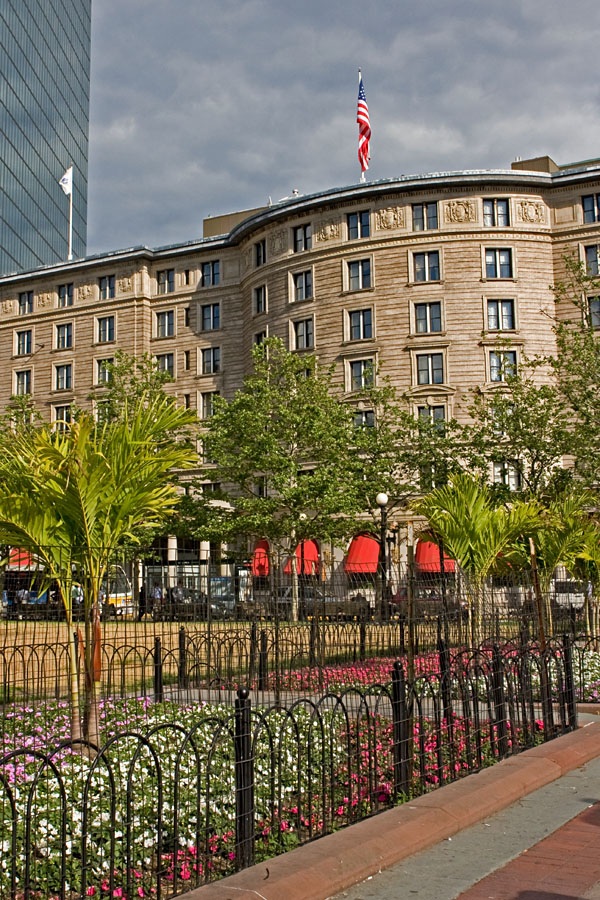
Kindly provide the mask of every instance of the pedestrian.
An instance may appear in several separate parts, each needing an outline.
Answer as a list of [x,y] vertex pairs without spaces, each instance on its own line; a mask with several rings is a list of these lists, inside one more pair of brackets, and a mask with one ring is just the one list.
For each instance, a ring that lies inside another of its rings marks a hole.
[[145,584],[142,584],[139,594],[138,620],[141,621],[147,612],[147,605],[146,588]]

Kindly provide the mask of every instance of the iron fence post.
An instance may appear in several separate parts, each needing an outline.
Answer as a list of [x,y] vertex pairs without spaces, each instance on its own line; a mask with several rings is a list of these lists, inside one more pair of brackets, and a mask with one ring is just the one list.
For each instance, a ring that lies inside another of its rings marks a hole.
[[409,716],[406,695],[406,684],[404,670],[401,662],[395,660],[392,671],[392,710],[393,732],[393,751],[394,785],[396,796],[403,795],[408,797],[410,788],[409,731]]
[[161,641],[160,637],[156,637],[154,644],[154,698],[155,702],[163,702],[164,698],[163,671]]
[[572,638],[566,633],[563,638],[564,678],[569,730],[576,730],[578,726],[578,721],[573,671]]
[[309,646],[309,666],[311,669],[317,667],[317,656],[316,652],[317,634],[317,624],[315,618],[313,617],[310,623]]
[[267,684],[268,651],[267,648],[267,632],[263,629],[260,634],[260,645],[258,671],[258,689],[262,691],[266,690]]
[[249,867],[254,861],[254,791],[251,722],[251,705],[248,688],[243,687],[238,689],[235,704],[235,778],[236,800],[236,868],[241,869]]
[[504,689],[504,674],[502,658],[497,644],[493,646],[492,669],[492,679],[494,706],[494,715],[499,755],[503,758],[508,755],[509,747],[508,739],[507,716]]
[[187,688],[188,684],[187,673],[187,666],[186,635],[185,626],[181,626],[179,630],[178,641],[179,656],[178,667],[178,686],[183,689]]
[[447,730],[449,751],[450,778],[454,779],[456,770],[455,763],[456,756],[454,744],[454,728],[451,689],[451,678],[450,655],[448,645],[441,636],[441,626],[442,624],[438,618],[438,649],[440,669],[440,683],[442,699],[443,712]]
[[249,683],[251,686],[254,682],[257,663],[258,648],[257,627],[256,620],[251,623],[250,636],[249,669],[248,678]]
[[366,660],[366,623],[363,617],[359,624],[359,658],[361,662]]

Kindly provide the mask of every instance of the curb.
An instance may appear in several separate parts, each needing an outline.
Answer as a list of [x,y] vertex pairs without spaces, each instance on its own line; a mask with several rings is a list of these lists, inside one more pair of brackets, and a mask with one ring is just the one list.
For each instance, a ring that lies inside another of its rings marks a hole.
[[399,806],[220,880],[181,895],[187,900],[325,900],[411,855],[423,850],[492,815],[532,792],[600,755],[600,723],[593,722],[576,731],[524,752]]

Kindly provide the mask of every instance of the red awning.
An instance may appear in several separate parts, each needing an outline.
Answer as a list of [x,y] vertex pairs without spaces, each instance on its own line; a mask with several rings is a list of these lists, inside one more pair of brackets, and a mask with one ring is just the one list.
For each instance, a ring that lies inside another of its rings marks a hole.
[[27,569],[34,567],[33,559],[30,553],[24,549],[13,547],[9,549],[9,559],[8,564],[9,568]]
[[380,542],[373,536],[369,534],[362,534],[354,537],[349,547],[344,568],[347,573],[376,573],[378,568],[380,556]]
[[269,576],[269,562],[268,558],[269,544],[267,540],[262,540],[257,543],[253,552],[251,567],[252,576],[260,577]]
[[[318,543],[314,540],[306,540],[297,545],[296,549],[297,567],[297,574],[314,575],[318,574],[319,568],[319,550]],[[291,574],[291,558],[288,558],[283,570],[285,574]],[[302,560],[304,564],[302,568]]]
[[[415,561],[418,573],[440,573],[441,569],[440,562],[440,554],[438,545],[428,541],[418,541],[415,554]],[[449,557],[444,552],[444,569],[446,573],[455,573],[455,560]]]

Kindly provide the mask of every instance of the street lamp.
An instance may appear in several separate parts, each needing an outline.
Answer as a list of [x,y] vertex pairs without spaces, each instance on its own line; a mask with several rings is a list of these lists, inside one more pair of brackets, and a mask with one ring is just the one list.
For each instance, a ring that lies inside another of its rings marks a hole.
[[380,509],[381,519],[380,550],[381,586],[381,616],[382,620],[387,620],[387,552],[386,548],[387,526],[387,506],[389,499],[387,493],[383,492],[379,492],[376,497],[376,502]]

